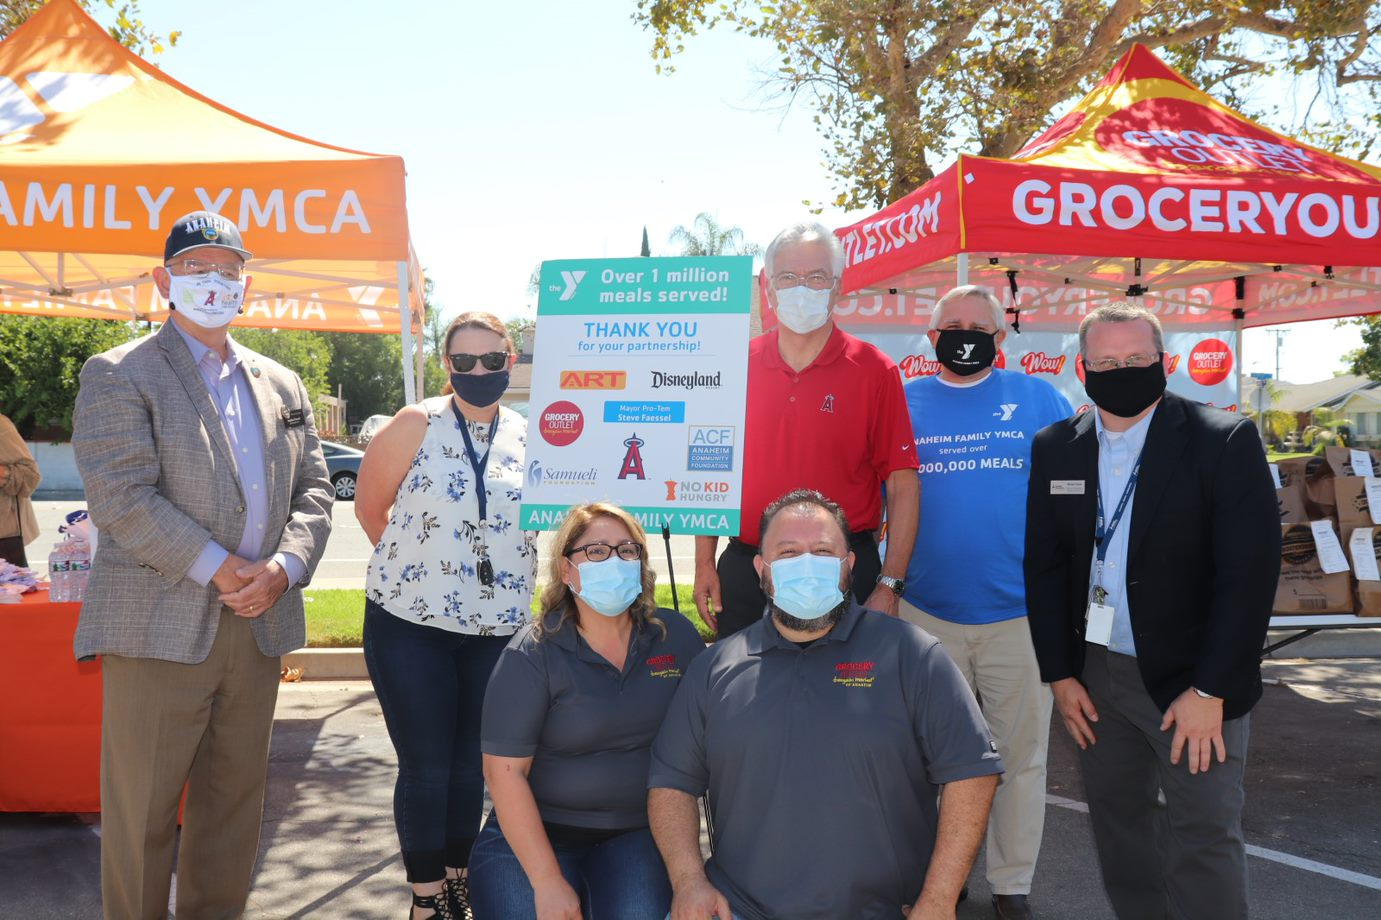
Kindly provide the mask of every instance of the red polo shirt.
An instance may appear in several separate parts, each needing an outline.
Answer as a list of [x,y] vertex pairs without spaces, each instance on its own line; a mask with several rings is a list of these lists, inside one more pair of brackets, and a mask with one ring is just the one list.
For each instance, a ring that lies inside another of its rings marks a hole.
[[897,366],[877,348],[835,327],[822,352],[799,374],[783,361],[779,351],[777,329],[751,340],[748,364],[746,427],[744,441],[743,499],[740,540],[755,545],[760,542],[759,521],[765,506],[795,488],[814,488],[841,506],[853,531],[876,529],[882,521],[881,485],[893,470],[918,468],[911,424]]

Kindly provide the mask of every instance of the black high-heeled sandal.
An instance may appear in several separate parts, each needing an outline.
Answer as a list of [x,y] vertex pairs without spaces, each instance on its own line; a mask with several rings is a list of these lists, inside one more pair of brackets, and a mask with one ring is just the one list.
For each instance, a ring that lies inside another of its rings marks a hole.
[[443,889],[441,893],[430,895],[421,895],[414,893],[412,897],[412,903],[409,909],[408,920],[412,920],[412,908],[431,908],[434,912],[431,916],[437,920],[458,920],[452,910],[447,892]]
[[468,877],[463,876],[455,878],[448,877],[445,881],[445,892],[454,920],[475,920],[471,906],[468,889]]

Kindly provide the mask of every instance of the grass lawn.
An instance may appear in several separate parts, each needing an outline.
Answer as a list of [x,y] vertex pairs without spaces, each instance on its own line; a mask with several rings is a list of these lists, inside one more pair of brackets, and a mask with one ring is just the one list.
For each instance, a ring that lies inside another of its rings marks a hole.
[[[310,589],[305,592],[306,607],[307,646],[313,648],[359,647],[361,642],[364,607],[364,591],[360,589]],[[700,619],[691,600],[691,584],[677,584],[677,590],[681,613],[686,616],[705,639],[712,638],[709,629]],[[662,607],[673,607],[670,584],[658,584],[656,590],[657,604]]]

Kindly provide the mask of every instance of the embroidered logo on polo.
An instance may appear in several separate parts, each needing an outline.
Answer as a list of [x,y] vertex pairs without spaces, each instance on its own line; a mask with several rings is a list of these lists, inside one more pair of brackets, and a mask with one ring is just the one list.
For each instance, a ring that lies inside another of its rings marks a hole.
[[835,665],[835,675],[832,682],[837,685],[848,687],[871,688],[875,680],[874,670],[877,665],[872,661],[862,661],[858,662],[843,662]]
[[647,659],[645,663],[649,668],[649,676],[654,678],[673,679],[679,679],[682,675],[682,670],[677,666],[677,657],[672,654],[665,654]]
[[834,413],[835,409],[835,395],[831,393],[825,396],[820,410],[823,413]]

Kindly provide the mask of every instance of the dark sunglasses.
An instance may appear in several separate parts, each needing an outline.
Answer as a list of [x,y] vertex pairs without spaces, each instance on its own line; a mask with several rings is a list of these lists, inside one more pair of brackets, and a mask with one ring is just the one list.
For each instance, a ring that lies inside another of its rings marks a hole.
[[477,361],[488,371],[493,372],[503,369],[508,362],[509,356],[506,352],[495,351],[480,355],[464,353],[455,353],[448,356],[451,367],[455,373],[468,373],[474,368]]

